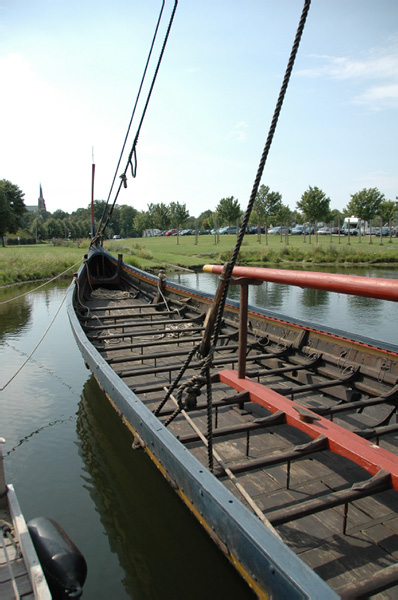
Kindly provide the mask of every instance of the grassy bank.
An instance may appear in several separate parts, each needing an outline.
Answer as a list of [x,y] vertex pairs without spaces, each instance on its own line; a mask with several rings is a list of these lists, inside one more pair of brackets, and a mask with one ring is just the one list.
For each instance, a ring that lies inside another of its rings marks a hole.
[[[290,236],[287,243],[278,236],[268,236],[268,245],[263,234],[259,241],[257,235],[249,235],[244,238],[239,257],[239,264],[266,265],[283,263],[320,265],[325,264],[361,264],[365,265],[374,264],[398,264],[398,238],[392,238],[391,243],[388,238],[382,238],[382,244],[378,238],[373,237],[371,245],[368,238],[349,238],[339,237],[319,236],[317,243],[313,235],[310,240],[301,236]],[[200,236],[195,244],[195,236],[146,238],[127,240],[109,241],[105,245],[113,253],[122,252],[131,263],[145,269],[152,269],[161,266],[177,265],[193,269],[201,268],[205,263],[223,263],[229,258],[236,242],[236,236],[232,235],[219,236],[218,244],[214,236]]]
[[[381,244],[379,238],[373,238],[371,245],[368,238],[350,238],[350,245],[347,238],[333,237],[331,241],[329,236],[319,236],[318,241],[312,236],[311,241],[300,236],[290,236],[288,244],[278,236],[269,236],[267,245],[263,234],[259,243],[256,235],[245,236],[239,256],[239,264],[265,266],[287,264],[292,266],[297,265],[385,265],[398,266],[398,238],[393,238],[390,244],[389,238],[383,238]],[[223,263],[229,258],[236,242],[236,235],[219,236],[218,244],[214,236],[200,236],[195,244],[195,236],[146,238],[111,241],[105,242],[105,247],[114,254],[122,252],[126,261],[142,269],[155,271],[161,267],[171,270],[176,267],[199,269],[206,263]],[[14,246],[0,249],[0,286],[20,282],[54,277],[81,260],[90,243],[86,240],[77,245],[55,246],[48,244],[32,246]]]
[[[84,248],[75,245],[71,246],[54,246],[45,244],[32,246],[13,246],[4,248],[0,248],[0,286],[21,282],[45,279],[54,277],[81,260],[88,247],[88,241]],[[68,275],[70,277],[73,271],[70,271]]]

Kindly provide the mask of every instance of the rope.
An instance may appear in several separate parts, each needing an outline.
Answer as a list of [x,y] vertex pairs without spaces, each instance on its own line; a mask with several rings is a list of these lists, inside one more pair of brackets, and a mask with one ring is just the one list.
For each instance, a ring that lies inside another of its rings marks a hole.
[[121,180],[111,207],[104,223],[101,228],[99,228],[97,235],[93,238],[92,243],[102,236],[111,217],[122,186],[127,188],[127,172],[130,165],[133,179],[136,175],[136,166],[137,162],[136,155],[136,148],[139,136],[149,103],[154,87],[167,43],[174,18],[178,2],[178,0],[175,0],[174,5],[159,57],[158,61],[142,114],[128,159],[126,166],[120,178]]
[[0,388],[0,391],[4,391],[6,388],[13,380],[19,373],[24,367],[33,355],[44,339],[48,332],[52,326],[62,307],[69,291],[69,290],[73,284],[73,280],[66,292],[62,301],[53,318],[45,331],[39,341],[33,349],[26,359],[18,369],[6,383],[5,385]]
[[163,0],[157,23],[152,41],[141,81],[131,116],[125,137],[120,155],[115,172],[110,189],[104,210],[99,223],[98,229],[101,229],[102,222],[105,217],[106,212],[120,165],[124,152],[128,137],[130,133],[132,123],[145,79],[150,60],[157,35],[163,11],[165,3],[165,0]]
[[46,282],[35,288],[18,296],[12,298],[8,300],[2,301],[1,300],[0,305],[2,305],[13,301],[21,298],[29,294],[34,292],[48,284],[59,278],[82,262],[80,259],[79,261],[58,275],[46,281]]
[[230,279],[239,254],[240,249],[249,221],[250,216],[256,197],[274,135],[279,117],[290,79],[292,71],[311,3],[311,0],[305,0],[303,9],[290,55],[279,95],[277,101],[267,138],[261,158],[246,211],[243,221],[240,228],[237,240],[226,276],[227,280],[223,293],[220,304],[215,325],[215,331],[213,340],[215,346],[221,329],[222,318],[229,287]]
[[15,576],[14,575],[10,559],[8,555],[7,546],[5,540],[6,536],[14,546],[15,543],[12,537],[11,532],[9,525],[5,523],[2,527],[3,535],[3,541],[2,545],[4,554],[6,559],[7,566],[10,576],[12,587],[14,592],[14,596],[16,600],[20,600],[20,596]]
[[[303,9],[300,19],[280,91],[264,148],[260,161],[246,211],[238,236],[231,260],[227,268],[225,278],[225,284],[222,294],[215,322],[213,339],[207,354],[204,358],[200,376],[205,377],[207,392],[207,440],[209,469],[213,470],[213,450],[212,446],[213,434],[213,428],[211,415],[212,407],[212,395],[210,375],[210,368],[212,359],[222,325],[223,315],[231,277],[249,221],[250,216],[256,197],[276,128],[298,50],[310,6],[312,0],[305,0]],[[157,415],[171,395],[195,354],[195,347],[188,356],[177,377],[161,402],[155,411],[155,415]],[[178,402],[179,406],[164,424],[167,427],[183,409],[182,403]],[[177,398],[181,397],[183,389],[189,384],[183,384],[177,394]]]

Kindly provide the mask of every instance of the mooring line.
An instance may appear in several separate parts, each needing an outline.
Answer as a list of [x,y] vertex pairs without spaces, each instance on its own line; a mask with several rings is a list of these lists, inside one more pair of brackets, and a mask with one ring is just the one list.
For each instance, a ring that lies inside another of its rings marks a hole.
[[12,381],[19,373],[27,363],[33,355],[44,339],[53,324],[61,309],[63,305],[68,294],[69,290],[73,283],[73,281],[68,287],[63,299],[54,316],[47,328],[38,342],[26,359],[19,368],[6,383],[5,385],[0,388],[0,391],[4,391],[4,390]]
[[[73,265],[69,267],[61,273],[50,279],[45,282],[39,286],[20,295],[4,301],[1,301],[0,304],[1,305],[8,303],[23,297],[29,294],[34,292],[55,280],[63,275],[75,267],[83,261],[79,260],[78,262]],[[23,282],[17,282],[20,283],[25,283]]]

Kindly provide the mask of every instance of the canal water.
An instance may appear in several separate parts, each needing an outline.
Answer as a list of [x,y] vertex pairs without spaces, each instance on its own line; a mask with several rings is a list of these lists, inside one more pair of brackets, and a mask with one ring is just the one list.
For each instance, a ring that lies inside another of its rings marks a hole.
[[[374,299],[327,292],[321,290],[307,289],[269,282],[265,282],[260,286],[249,286],[249,303],[263,308],[269,311],[307,322],[311,322],[316,325],[332,327],[361,336],[398,345],[398,303]],[[217,283],[217,276],[210,273],[191,273],[183,272],[167,277],[177,282],[198,290],[214,293]],[[364,268],[352,268],[346,271],[347,274],[394,279],[398,277],[398,270],[379,268]],[[239,286],[230,286],[228,296],[239,301]],[[323,272],[337,273],[335,268],[322,268]],[[344,274],[344,270],[340,268],[338,272]]]
[[[30,360],[0,394],[0,436],[7,438],[4,449],[6,478],[15,488],[26,519],[41,515],[52,517],[61,524],[84,554],[88,564],[88,575],[83,597],[96,600],[133,598],[138,599],[252,598],[251,593],[166,482],[143,451],[132,451],[131,438],[85,366],[72,335],[63,302],[68,286],[66,282],[47,286],[9,303],[4,302],[35,287],[19,286],[0,290],[0,387],[5,386],[37,344],[60,307],[59,313],[48,333]],[[252,288],[250,301],[275,311],[394,343],[398,340],[398,303],[343,296],[268,284]],[[215,283],[212,275],[185,274],[172,276],[175,280],[206,291],[213,291]],[[396,277],[396,271],[362,272],[371,276]]]

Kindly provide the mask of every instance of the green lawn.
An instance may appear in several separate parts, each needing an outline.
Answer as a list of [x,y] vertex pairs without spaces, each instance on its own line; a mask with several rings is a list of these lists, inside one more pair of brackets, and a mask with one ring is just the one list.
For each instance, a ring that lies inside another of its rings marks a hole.
[[[348,237],[339,237],[319,236],[317,244],[314,236],[305,239],[301,236],[289,236],[288,242],[278,236],[268,236],[268,245],[263,234],[259,243],[257,235],[248,235],[244,238],[239,257],[239,264],[250,264],[258,266],[289,264],[293,268],[295,264],[394,264],[398,265],[398,238],[382,238],[382,244],[379,238],[373,237],[370,245],[368,236],[360,240],[352,236],[348,245]],[[195,236],[171,237],[139,238],[105,242],[105,247],[115,255],[121,251],[126,261],[143,269],[155,271],[161,267],[171,270],[177,266],[190,269],[199,269],[206,263],[223,263],[229,258],[236,242],[236,235],[219,236],[219,242],[213,235],[199,236],[196,244]],[[80,261],[88,248],[89,240],[83,240],[80,245],[56,246],[49,244],[41,244],[34,246],[12,246],[0,249],[0,285],[53,277]],[[69,271],[67,277],[74,271]]]
[[[35,280],[54,277],[81,260],[84,253],[88,250],[77,246],[55,246],[48,244],[40,244],[31,246],[11,246],[4,248],[0,248],[0,285],[4,285],[19,282]],[[67,276],[71,276],[74,270],[70,270]],[[75,265],[77,270],[79,265]]]
[[[287,244],[284,237],[269,235],[267,245],[263,234],[259,242],[257,235],[246,235],[240,248],[239,264],[277,264],[283,262],[293,263],[330,264],[355,264],[398,263],[398,238],[382,238],[381,243],[379,238],[372,237],[372,244],[367,236],[360,239],[354,237],[349,238],[334,236],[318,236],[318,242],[312,235],[310,244],[308,236],[289,236]],[[219,236],[219,243],[213,235],[198,236],[197,244],[194,236],[142,238],[107,242],[105,246],[113,253],[121,252],[130,257],[135,264],[140,264],[147,268],[158,266],[178,265],[188,268],[200,268],[203,264],[225,262],[229,257],[236,243],[236,235]]]

